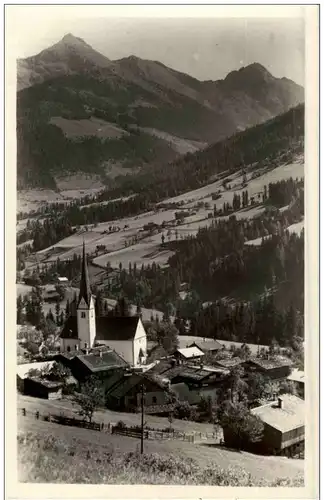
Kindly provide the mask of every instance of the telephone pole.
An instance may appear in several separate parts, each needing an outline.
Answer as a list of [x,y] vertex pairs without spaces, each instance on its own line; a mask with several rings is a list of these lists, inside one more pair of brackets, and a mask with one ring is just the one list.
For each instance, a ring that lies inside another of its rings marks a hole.
[[141,449],[140,453],[143,454],[144,448],[144,393],[144,384],[142,384],[141,387]]

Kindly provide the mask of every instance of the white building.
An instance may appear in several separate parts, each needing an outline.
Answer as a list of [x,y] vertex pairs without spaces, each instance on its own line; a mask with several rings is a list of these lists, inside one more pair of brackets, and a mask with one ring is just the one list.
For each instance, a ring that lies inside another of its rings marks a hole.
[[107,346],[114,350],[127,362],[133,366],[137,366],[146,361],[147,343],[146,333],[140,318],[133,316],[112,317],[108,316],[96,317],[94,298],[91,293],[85,253],[85,248],[83,245],[83,254],[82,271],[78,304],[76,316],[70,316],[66,321],[60,336],[61,350],[63,352],[72,351],[80,349],[90,349],[99,344]]

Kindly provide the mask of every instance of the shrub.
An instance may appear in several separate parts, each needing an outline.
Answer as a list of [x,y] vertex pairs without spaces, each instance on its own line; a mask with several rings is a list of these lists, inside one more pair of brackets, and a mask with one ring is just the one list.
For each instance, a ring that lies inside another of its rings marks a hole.
[[263,436],[264,426],[263,422],[256,416],[250,413],[247,407],[242,403],[233,403],[230,401],[225,401],[220,407],[218,411],[218,424],[223,428],[225,445],[239,449],[250,449],[254,445],[262,440]]

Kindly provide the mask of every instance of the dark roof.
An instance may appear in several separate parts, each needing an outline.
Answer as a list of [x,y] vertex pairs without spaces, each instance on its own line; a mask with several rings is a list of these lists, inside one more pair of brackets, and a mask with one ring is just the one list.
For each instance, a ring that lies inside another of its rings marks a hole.
[[90,283],[88,271],[87,262],[85,252],[85,245],[83,241],[83,250],[82,267],[80,284],[79,303],[82,299],[83,298],[88,306],[90,305],[91,295]]
[[124,341],[133,339],[135,335],[139,319],[139,318],[135,316],[125,317],[115,317],[104,316],[96,318],[96,341],[105,340],[105,341],[114,340]]
[[77,340],[78,338],[77,323],[77,317],[75,316],[69,316],[69,317],[65,322],[64,326],[60,335],[60,338],[70,339],[74,339]]
[[56,381],[52,381],[45,379],[37,377],[28,377],[28,379],[34,382],[47,388],[47,389],[51,389],[56,390],[62,387],[63,384],[60,382]]
[[163,382],[163,378],[158,375],[146,373],[137,374],[133,373],[132,375],[126,376],[118,383],[112,387],[112,388],[109,392],[110,396],[118,399],[125,396],[128,392],[139,384],[145,383],[146,380],[159,388],[159,389],[163,390],[167,390],[167,385]]
[[289,359],[281,357],[270,359],[266,359],[257,357],[253,357],[248,360],[247,363],[250,362],[257,365],[266,370],[269,370],[282,367],[287,367],[292,365],[292,363]]
[[74,356],[76,360],[77,359],[81,362],[92,372],[97,372],[115,368],[120,368],[128,366],[126,362],[113,350],[108,350],[106,351],[102,351],[102,355],[100,357],[100,353],[91,352],[90,354]]
[[196,346],[201,350],[204,352],[205,352],[224,349],[223,348],[223,346],[216,340],[210,340],[206,341],[200,340],[202,341],[196,341],[189,346],[189,347]]
[[[108,341],[111,340],[116,340],[123,341],[130,340],[134,338],[139,319],[137,316],[127,317],[118,317],[102,316],[100,317],[96,317],[96,341],[100,342],[102,340]],[[78,340],[77,321],[77,316],[70,316],[65,323],[60,336],[62,338]]]
[[166,358],[169,357],[169,353],[165,350],[163,346],[159,345],[157,345],[151,349],[148,354],[147,360],[147,364],[151,363],[162,358]]
[[218,364],[217,365],[221,366],[225,368],[231,368],[233,367],[244,363],[244,360],[239,357],[231,357],[233,358],[229,358],[217,360],[214,362]]

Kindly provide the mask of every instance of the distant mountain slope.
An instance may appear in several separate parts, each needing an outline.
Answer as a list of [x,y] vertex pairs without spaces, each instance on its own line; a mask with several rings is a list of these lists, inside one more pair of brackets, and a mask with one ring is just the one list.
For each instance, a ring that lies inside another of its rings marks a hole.
[[[174,145],[182,139],[188,141],[188,152],[199,143],[214,143],[246,128],[262,122],[285,111],[303,101],[304,97],[303,88],[288,80],[275,78],[258,63],[231,73],[223,80],[212,82],[203,82],[169,68],[158,62],[142,60],[133,56],[116,61],[112,61],[93,49],[84,41],[69,34],[56,44],[35,56],[17,62],[17,76],[18,186],[55,187],[55,178],[73,172],[87,172],[101,175],[103,179],[107,178],[107,165],[116,164],[122,167],[142,167],[163,163],[178,158],[180,150]],[[118,138],[104,135],[101,128],[107,130],[116,127],[126,132]],[[72,137],[65,133],[69,128],[67,120],[72,120],[80,135]],[[102,126],[93,127],[94,119],[99,119]]]

